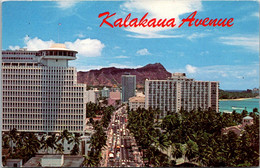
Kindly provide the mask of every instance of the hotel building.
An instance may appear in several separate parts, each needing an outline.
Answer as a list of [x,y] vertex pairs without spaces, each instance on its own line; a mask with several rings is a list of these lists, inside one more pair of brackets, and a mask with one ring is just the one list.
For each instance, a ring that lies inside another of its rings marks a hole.
[[66,49],[65,45],[61,44],[55,44],[50,48],[45,50],[35,51],[19,50],[11,51],[7,50],[2,52],[2,68],[3,98],[3,131],[8,131],[11,129],[15,128],[19,131],[34,132],[60,132],[66,129],[70,132],[82,132],[85,130],[86,118],[86,84],[77,84],[77,72],[75,68],[68,66],[68,61],[76,59],[76,51]]
[[210,107],[214,110],[218,111],[218,91],[219,83],[211,81],[196,81],[193,79],[186,77],[185,73],[173,73],[171,78],[164,80],[145,80],[145,108],[147,109],[150,107],[154,109],[158,109],[162,111],[160,118],[166,116],[168,112],[179,112],[181,108],[188,111],[199,108],[203,109],[207,109]]
[[135,111],[139,108],[145,108],[145,97],[143,96],[137,96],[129,98],[129,106],[130,110],[134,110]]
[[92,88],[94,89],[88,90],[86,92],[86,101],[87,103],[91,102],[94,103],[98,103],[98,99],[100,98],[101,92],[101,91],[96,88]]
[[128,102],[129,98],[135,96],[136,84],[136,76],[134,75],[122,75],[122,102]]

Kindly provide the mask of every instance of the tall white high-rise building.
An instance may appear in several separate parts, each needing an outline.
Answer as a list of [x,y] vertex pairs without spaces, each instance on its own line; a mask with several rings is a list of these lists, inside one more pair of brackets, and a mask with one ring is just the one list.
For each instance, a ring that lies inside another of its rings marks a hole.
[[3,131],[8,131],[11,129],[15,128],[19,131],[38,132],[59,132],[66,129],[71,132],[82,132],[85,130],[86,114],[86,84],[77,84],[77,72],[75,68],[68,66],[68,60],[76,60],[76,51],[66,49],[65,45],[61,44],[55,44],[50,48],[45,50],[35,51],[19,50],[11,51],[7,50],[2,52],[3,58],[2,68],[3,98]]
[[218,91],[219,83],[211,81],[196,81],[193,79],[186,77],[185,73],[173,73],[171,78],[164,80],[145,80],[145,109],[150,107],[154,109],[158,109],[162,111],[161,115],[159,117],[161,118],[167,115],[168,112],[179,112],[181,108],[188,111],[199,108],[203,109],[207,109],[210,107],[214,110],[218,111]]

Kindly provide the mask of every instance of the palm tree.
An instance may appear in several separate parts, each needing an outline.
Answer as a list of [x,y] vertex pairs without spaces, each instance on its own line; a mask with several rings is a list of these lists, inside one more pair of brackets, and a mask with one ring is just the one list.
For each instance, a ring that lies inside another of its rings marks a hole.
[[6,134],[3,134],[2,140],[3,138],[2,144],[3,148],[10,148],[10,142],[11,140],[9,136],[7,135],[9,134],[4,133]]
[[40,140],[41,148],[42,149],[45,151],[47,150],[47,155],[48,153],[48,149],[49,147],[46,140],[46,135],[45,134],[43,135],[42,136]]
[[52,154],[53,152],[53,150],[56,149],[57,145],[57,138],[55,134],[54,133],[46,139],[47,146],[51,148],[52,150]]
[[76,144],[73,146],[73,148],[70,153],[72,155],[78,155],[79,153],[79,146],[80,145]]
[[[70,142],[72,134],[69,132],[67,131],[69,130],[63,130],[60,134],[60,135],[57,140],[57,142],[61,141],[62,145],[62,147],[66,146],[64,144],[66,139],[67,143],[69,143]],[[64,149],[63,150],[64,152]]]
[[80,134],[76,133],[74,133],[71,137],[70,142],[69,140],[69,144],[72,143],[74,144],[74,146],[72,150],[71,151],[72,156],[73,155],[77,155],[79,152],[80,138],[79,140]]
[[93,157],[88,156],[84,155],[83,167],[84,166],[90,167],[88,166],[92,167],[95,166],[95,162],[93,158]]
[[156,149],[160,149],[164,151],[170,146],[170,142],[168,138],[168,134],[160,133],[159,134],[158,133],[154,139],[153,137],[154,141],[154,144],[156,148]]
[[181,158],[183,154],[182,145],[179,143],[173,143],[172,146],[172,156],[176,159]]
[[64,149],[62,148],[64,148],[62,144],[61,143],[57,144],[56,153],[56,154],[59,153],[60,154],[64,154]]
[[11,141],[11,153],[13,153],[13,145],[17,142],[18,138],[18,133],[16,128],[12,128],[14,129],[10,130],[9,135],[9,137]]
[[188,158],[189,161],[197,156],[198,156],[198,146],[196,142],[195,142],[190,139],[189,140],[186,144],[186,147],[185,158]]
[[40,142],[34,133],[28,133],[26,137],[23,140],[23,146],[21,148],[21,153],[24,154],[25,159],[27,160],[32,157],[37,153],[40,148]]

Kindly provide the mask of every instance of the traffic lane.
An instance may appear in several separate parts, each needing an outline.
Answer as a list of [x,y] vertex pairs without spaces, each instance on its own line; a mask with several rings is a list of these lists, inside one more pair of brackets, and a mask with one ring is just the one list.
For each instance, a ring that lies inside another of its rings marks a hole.
[[124,136],[123,142],[125,155],[125,160],[128,160],[128,153],[126,145],[126,140]]
[[[125,123],[126,117],[121,115],[117,115],[116,118],[118,120],[115,124],[114,122],[113,133],[113,141],[115,137],[114,147],[115,156],[116,160],[115,160],[117,164],[113,166],[119,165],[117,166],[122,166],[122,162],[119,163],[119,160],[117,156],[116,157],[117,151],[116,146],[118,146],[117,140],[118,142],[120,139],[120,153],[121,155],[120,160],[131,160],[133,163],[133,155],[128,148],[127,150],[127,146],[130,146],[130,143],[129,136],[127,136],[127,137],[123,135],[123,130],[119,130],[123,128],[123,124]],[[135,166],[137,166],[133,164],[129,164],[131,163],[129,162],[125,165]],[[128,130],[127,132],[125,129],[126,134],[124,135],[128,135]],[[118,133],[119,135],[119,139],[117,138]],[[115,134],[115,136],[114,137],[114,132]],[[123,146],[123,147],[121,146],[122,144]],[[130,154],[130,158],[129,156]]]

